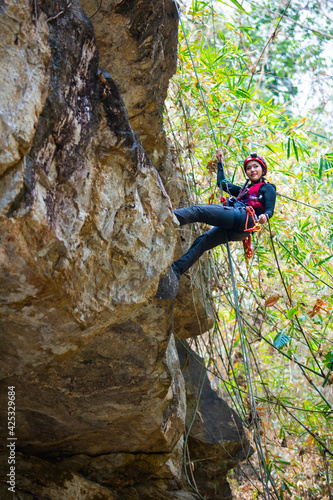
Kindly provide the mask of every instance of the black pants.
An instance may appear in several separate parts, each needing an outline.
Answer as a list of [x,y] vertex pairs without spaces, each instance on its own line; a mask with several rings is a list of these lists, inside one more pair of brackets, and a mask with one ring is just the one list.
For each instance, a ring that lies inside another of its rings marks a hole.
[[[249,235],[244,231],[247,213],[245,208],[224,207],[223,205],[196,205],[190,207],[174,210],[174,213],[181,225],[196,222],[201,222],[215,226],[211,229],[195,240],[189,250],[179,259],[172,264],[173,271],[179,276],[189,269],[199,258],[204,252],[228,241],[242,241]],[[251,217],[248,222],[249,229],[254,224]]]

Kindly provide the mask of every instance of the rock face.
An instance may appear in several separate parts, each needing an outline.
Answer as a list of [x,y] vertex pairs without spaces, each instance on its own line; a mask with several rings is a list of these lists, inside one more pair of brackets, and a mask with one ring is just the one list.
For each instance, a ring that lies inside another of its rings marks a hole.
[[[180,188],[168,182],[170,164],[162,124],[162,107],[169,79],[175,69],[178,22],[173,1],[104,1],[97,13],[95,2],[84,2],[86,14],[77,0],[36,2],[10,0],[0,3],[0,71],[4,84],[0,90],[0,230],[0,336],[2,347],[0,366],[0,435],[7,436],[7,387],[14,385],[16,394],[17,489],[21,498],[84,498],[129,499],[196,498],[186,488],[182,471],[182,449],[186,410],[184,381],[172,333],[173,328],[184,338],[202,333],[193,322],[193,306],[203,320],[205,331],[211,323],[196,291],[194,304],[182,296],[188,293],[185,280],[175,308],[174,301],[154,298],[160,278],[173,261],[177,242],[177,227],[169,195],[177,202]],[[8,496],[6,475],[1,477],[1,498]],[[3,449],[2,458],[5,474],[7,449]],[[184,306],[190,311],[181,315]]]
[[82,5],[93,24],[100,57],[100,66],[111,74],[118,87],[126,105],[131,126],[140,136],[145,149],[162,178],[165,187],[172,200],[177,204],[183,192],[183,180],[180,173],[171,161],[162,124],[162,112],[170,77],[175,73],[177,61],[178,16],[174,0],[131,0],[105,0],[101,3],[97,0],[83,0]]
[[[7,335],[9,357],[2,366],[2,374],[15,373],[23,369],[24,365],[33,367],[51,360],[57,355],[73,354],[84,343],[135,310],[154,294],[160,276],[172,261],[175,242],[174,222],[170,201],[156,172],[142,146],[140,140],[129,125],[125,106],[112,79],[103,73],[98,74],[98,56],[92,27],[79,6],[72,5],[70,10],[50,23],[50,45],[53,49],[50,94],[40,116],[31,151],[20,161],[25,165],[23,186],[14,193],[2,218],[2,238],[3,304],[15,304],[15,323],[9,326],[7,314],[12,314],[13,306],[6,310],[6,328],[12,328],[18,333],[24,324],[25,334],[18,344],[15,337]],[[7,176],[16,175],[11,169]]]
[[[38,119],[44,105],[48,90],[49,76],[48,66],[51,52],[48,43],[48,29],[44,14],[36,24],[31,21],[31,8],[28,2],[1,2],[0,8],[1,24],[0,53],[1,60],[0,75],[2,84],[0,90],[0,101],[2,105],[0,111],[0,129],[1,139],[0,162],[0,173],[1,177],[9,169],[15,167],[22,171],[23,167],[20,163],[23,157],[29,150],[32,144]],[[19,182],[17,176],[11,181]]]
[[138,133],[148,154],[155,160],[154,156],[157,152],[160,136],[163,132],[162,125],[162,108],[166,97],[169,80],[176,70],[177,55],[178,17],[176,7],[173,0],[161,0],[157,2],[153,0],[105,0],[102,4],[97,0],[83,0],[82,6],[93,23],[100,56],[100,67],[111,73],[125,102],[132,128]]

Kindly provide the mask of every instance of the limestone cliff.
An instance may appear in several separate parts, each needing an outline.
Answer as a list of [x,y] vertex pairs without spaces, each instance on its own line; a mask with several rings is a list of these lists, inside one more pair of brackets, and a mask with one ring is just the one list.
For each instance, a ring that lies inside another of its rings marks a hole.
[[[186,411],[185,386],[171,329],[183,338],[198,335],[211,324],[197,290],[189,299],[184,278],[178,301],[153,299],[160,279],[174,259],[177,243],[177,223],[173,215],[171,200],[177,204],[182,190],[171,164],[162,125],[162,108],[169,80],[176,68],[177,32],[178,20],[173,0],[111,0],[57,1],[0,0],[0,73],[3,84],[0,90],[0,187],[1,339],[1,436],[7,436],[7,386],[16,386],[16,495],[8,492],[6,481],[7,451],[3,440],[1,498],[91,499],[96,498],[197,498],[187,487],[182,468],[182,450]],[[236,443],[243,442],[243,430],[238,428]],[[215,493],[211,498],[228,498]]]

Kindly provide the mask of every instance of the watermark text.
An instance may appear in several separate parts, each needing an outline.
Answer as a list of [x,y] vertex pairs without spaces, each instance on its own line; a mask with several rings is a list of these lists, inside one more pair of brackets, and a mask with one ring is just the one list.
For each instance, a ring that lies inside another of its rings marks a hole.
[[15,386],[9,386],[8,389],[8,435],[7,439],[8,457],[9,473],[8,471],[7,476],[8,490],[15,493],[16,481],[16,441],[17,439],[15,434],[16,416],[16,405]]

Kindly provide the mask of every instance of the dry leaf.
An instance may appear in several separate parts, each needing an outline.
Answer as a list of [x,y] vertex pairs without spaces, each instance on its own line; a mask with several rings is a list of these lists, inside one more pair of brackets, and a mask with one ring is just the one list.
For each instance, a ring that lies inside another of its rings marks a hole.
[[324,306],[326,305],[324,301],[321,299],[317,299],[315,304],[313,307],[312,312],[311,310],[308,314],[310,318],[312,318],[322,310],[325,310],[327,313],[327,310]]
[[276,294],[266,299],[265,302],[264,306],[267,307],[271,307],[276,304],[280,297],[280,294]]

